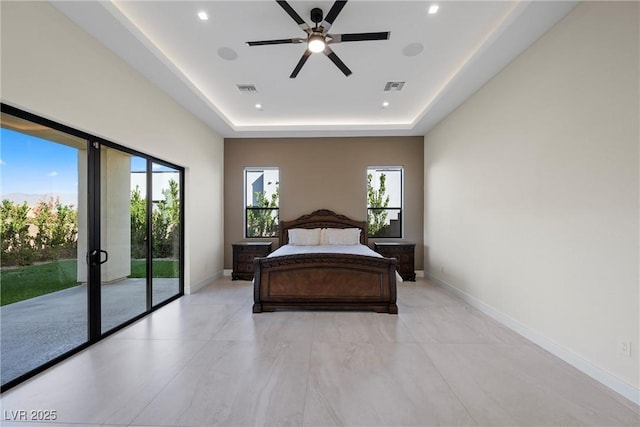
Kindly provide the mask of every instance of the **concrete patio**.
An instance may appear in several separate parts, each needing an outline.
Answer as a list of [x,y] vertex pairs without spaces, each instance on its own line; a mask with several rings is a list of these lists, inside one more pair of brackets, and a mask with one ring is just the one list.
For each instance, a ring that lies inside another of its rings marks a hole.
[[[0,377],[3,384],[45,363],[55,357],[78,346],[87,341],[88,328],[87,321],[87,285],[84,283],[74,287],[0,307]],[[118,282],[102,285],[102,331],[105,332],[141,313],[146,310],[146,278],[122,280]],[[162,279],[153,278],[153,303],[156,304],[178,293],[179,279],[173,278]]]

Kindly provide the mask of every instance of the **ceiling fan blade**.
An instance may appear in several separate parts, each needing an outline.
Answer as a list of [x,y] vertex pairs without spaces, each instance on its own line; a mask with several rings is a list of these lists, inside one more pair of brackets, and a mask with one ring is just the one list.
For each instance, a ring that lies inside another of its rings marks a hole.
[[335,1],[328,13],[325,17],[321,24],[323,28],[323,34],[326,34],[329,30],[336,18],[348,1],[344,0],[346,1]]
[[311,28],[300,16],[288,3],[287,1],[280,1],[276,1],[298,25],[302,30],[309,34],[311,32]]
[[390,32],[373,32],[369,33],[363,33],[341,34],[330,34],[329,36],[330,38],[329,43],[351,42],[356,41],[386,40],[390,38]]
[[290,76],[290,78],[295,78],[298,74],[312,52],[308,49],[303,53],[303,54],[293,71]]
[[348,76],[352,74],[352,72],[340,59],[330,48],[329,46],[326,46],[323,52],[346,76]]
[[289,39],[280,39],[272,40],[256,41],[246,42],[247,45],[252,46],[270,45],[285,44],[293,44],[302,43],[306,41],[306,39],[298,38],[293,38]]

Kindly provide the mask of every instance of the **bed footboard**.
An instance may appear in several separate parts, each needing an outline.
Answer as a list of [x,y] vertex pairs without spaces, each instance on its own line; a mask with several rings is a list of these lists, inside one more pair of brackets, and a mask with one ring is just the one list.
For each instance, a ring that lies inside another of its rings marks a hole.
[[346,254],[303,254],[254,259],[254,298],[253,313],[281,309],[372,310],[378,312],[397,314],[398,310],[396,303],[396,260],[392,258],[383,258]]

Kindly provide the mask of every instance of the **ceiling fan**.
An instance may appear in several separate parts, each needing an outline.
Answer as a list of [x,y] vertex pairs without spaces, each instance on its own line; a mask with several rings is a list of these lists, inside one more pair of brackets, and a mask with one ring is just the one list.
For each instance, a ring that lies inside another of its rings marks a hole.
[[335,1],[327,15],[323,19],[323,11],[319,8],[313,8],[310,13],[311,21],[316,24],[314,28],[310,27],[288,3],[287,1],[276,1],[308,36],[305,38],[297,38],[256,41],[246,42],[250,46],[254,46],[284,44],[292,44],[307,43],[307,48],[300,59],[289,78],[295,78],[298,74],[310,55],[313,53],[323,52],[346,76],[352,75],[352,72],[328,45],[344,42],[379,40],[388,40],[391,32],[378,32],[343,34],[330,34],[329,30],[336,18],[348,1],[344,1]]

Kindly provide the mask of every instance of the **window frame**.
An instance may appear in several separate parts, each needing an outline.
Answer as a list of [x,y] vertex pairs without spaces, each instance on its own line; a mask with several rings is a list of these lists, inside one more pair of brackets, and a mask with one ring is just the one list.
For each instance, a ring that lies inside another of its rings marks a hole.
[[[243,221],[243,235],[245,239],[271,239],[279,237],[279,209],[280,205],[279,192],[280,168],[276,166],[266,166],[264,167],[244,167],[243,174],[243,206],[244,210]],[[276,190],[278,194],[277,201],[277,207],[271,208],[265,208],[248,206],[247,197],[248,174],[252,172],[261,172],[264,174],[265,171],[277,171]],[[273,235],[265,236],[248,236],[248,223],[249,211],[275,211],[275,222]]]
[[[367,206],[366,211],[368,230],[368,238],[383,239],[400,239],[404,237],[404,223],[403,219],[404,207],[404,180],[404,167],[400,166],[395,166],[387,165],[385,166],[368,166],[366,172],[367,182],[368,184],[368,174],[373,170],[377,172],[383,172],[387,171],[396,173],[399,172],[400,197],[400,206],[388,206],[384,208],[376,207],[369,206],[368,187],[367,185]],[[372,234],[369,228],[370,222],[370,211],[375,210],[398,211],[398,233],[386,235]],[[386,194],[389,195],[388,191]]]

